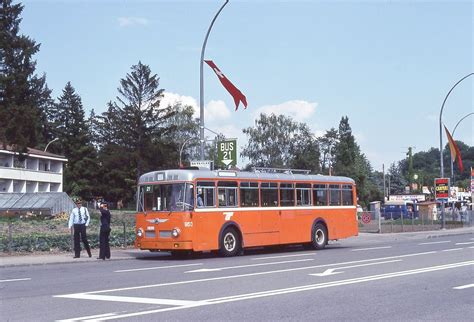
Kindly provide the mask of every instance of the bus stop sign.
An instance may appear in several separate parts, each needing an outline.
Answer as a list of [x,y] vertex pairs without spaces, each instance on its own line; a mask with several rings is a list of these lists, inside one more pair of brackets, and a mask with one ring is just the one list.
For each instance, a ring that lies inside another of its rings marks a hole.
[[231,140],[219,141],[218,144],[218,156],[217,160],[218,164],[222,164],[226,166],[227,167],[231,165],[235,166],[237,163],[237,143],[236,145],[237,140],[235,139],[229,139]]

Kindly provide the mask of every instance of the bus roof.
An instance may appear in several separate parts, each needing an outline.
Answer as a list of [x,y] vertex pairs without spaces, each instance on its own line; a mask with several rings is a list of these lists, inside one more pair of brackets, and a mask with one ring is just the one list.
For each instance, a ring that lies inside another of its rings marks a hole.
[[215,170],[213,171],[206,169],[193,170],[189,169],[176,169],[174,170],[165,170],[148,172],[140,176],[138,184],[143,184],[162,181],[192,181],[195,179],[224,179],[271,180],[305,181],[318,181],[330,183],[345,183],[354,184],[355,182],[352,178],[336,176],[316,175],[293,174],[281,173],[255,172],[224,170]]

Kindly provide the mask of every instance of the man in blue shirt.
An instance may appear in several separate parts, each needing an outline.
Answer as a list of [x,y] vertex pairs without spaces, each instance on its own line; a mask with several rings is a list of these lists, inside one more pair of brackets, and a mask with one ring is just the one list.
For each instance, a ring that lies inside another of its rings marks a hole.
[[69,222],[69,229],[74,228],[74,248],[75,254],[74,258],[79,258],[81,250],[80,241],[82,241],[87,252],[89,257],[92,257],[91,252],[89,244],[87,240],[86,228],[89,224],[90,220],[90,216],[88,211],[86,207],[82,207],[82,203],[79,199],[75,201],[77,207],[73,209],[70,215]]

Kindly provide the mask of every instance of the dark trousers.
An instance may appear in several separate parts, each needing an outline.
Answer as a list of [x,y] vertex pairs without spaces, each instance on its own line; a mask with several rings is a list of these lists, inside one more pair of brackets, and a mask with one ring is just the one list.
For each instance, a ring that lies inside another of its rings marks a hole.
[[89,244],[87,240],[86,229],[86,228],[85,224],[74,224],[74,247],[75,255],[76,257],[80,257],[81,248],[80,243],[81,239],[82,241],[88,254],[90,258],[91,256],[91,252]]
[[104,259],[106,258],[109,259],[111,255],[110,254],[109,238],[110,234],[110,228],[102,228],[101,226],[100,233],[100,238],[99,236],[100,241],[100,245],[99,258]]

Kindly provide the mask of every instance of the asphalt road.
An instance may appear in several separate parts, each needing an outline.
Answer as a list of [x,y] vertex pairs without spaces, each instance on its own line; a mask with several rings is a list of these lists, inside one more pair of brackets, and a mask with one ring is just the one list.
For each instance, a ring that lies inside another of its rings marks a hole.
[[240,257],[220,258],[208,253],[189,259],[175,259],[165,254],[154,255],[146,258],[120,261],[98,261],[0,268],[0,318],[4,321],[43,321],[128,320],[132,321],[171,320],[203,321],[244,320],[339,320],[386,320],[472,321],[474,314],[474,234],[464,234],[430,239],[404,239],[364,236],[331,243],[324,251],[309,251],[297,246],[276,250],[253,250]]

